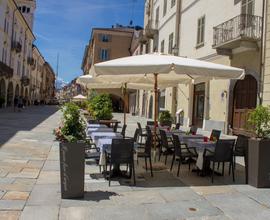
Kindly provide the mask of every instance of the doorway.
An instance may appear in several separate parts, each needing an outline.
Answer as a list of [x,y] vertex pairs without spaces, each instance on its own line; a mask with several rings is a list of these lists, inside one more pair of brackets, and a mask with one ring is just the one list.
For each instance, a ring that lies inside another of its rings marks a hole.
[[202,128],[203,124],[204,117],[205,99],[205,83],[199,83],[201,84],[194,85],[194,99],[193,106],[193,119],[192,123],[194,126]]
[[237,82],[234,88],[233,110],[232,128],[234,133],[237,134],[244,132],[247,130],[247,126],[248,115],[252,110],[256,108],[257,102],[257,83],[256,79],[252,76],[250,75],[246,75],[245,79],[237,81]]

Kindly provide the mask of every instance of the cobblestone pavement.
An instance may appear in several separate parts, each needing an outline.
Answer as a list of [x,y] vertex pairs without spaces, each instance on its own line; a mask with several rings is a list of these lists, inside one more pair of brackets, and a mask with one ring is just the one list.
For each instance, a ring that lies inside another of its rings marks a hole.
[[[237,166],[236,183],[233,184],[231,178],[227,174],[223,177],[215,177],[215,185],[210,184],[210,177],[199,177],[195,173],[189,172],[187,166],[181,166],[180,177],[176,177],[176,167],[170,172],[162,161],[158,164],[162,169],[154,172],[153,178],[143,168],[143,161],[139,161],[136,171],[137,187],[130,185],[128,180],[112,181],[112,186],[108,188],[108,183],[99,173],[99,168],[89,160],[86,164],[85,185],[85,198],[80,200],[62,200],[60,196],[60,187],[58,143],[54,141],[52,130],[59,122],[61,116],[54,106],[31,107],[19,113],[0,111],[0,219],[17,219],[36,220],[42,219],[46,220],[57,219],[65,220],[94,219],[184,219],[192,220],[203,219],[219,220],[236,219],[256,219],[261,220],[270,219],[270,189],[257,189],[244,184],[243,166]],[[143,118],[128,116],[128,132],[131,136],[138,120],[145,123]],[[116,118],[122,119],[122,114],[115,114]]]

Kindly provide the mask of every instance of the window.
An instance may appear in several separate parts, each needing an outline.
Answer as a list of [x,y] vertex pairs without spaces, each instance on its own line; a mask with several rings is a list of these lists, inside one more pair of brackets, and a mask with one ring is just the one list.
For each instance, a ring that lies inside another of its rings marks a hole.
[[30,13],[30,8],[27,8],[27,11],[25,12]]
[[109,35],[103,34],[102,34],[101,38],[102,42],[109,42]]
[[168,54],[172,54],[173,44],[173,38],[174,34],[172,32],[169,36],[168,52]]
[[109,54],[107,49],[101,49],[100,55],[100,59],[103,61],[105,61],[109,59]]
[[171,0],[171,8],[173,8],[175,6],[176,0]]
[[253,15],[254,13],[254,0],[242,0],[241,12],[242,14],[246,14]]
[[26,11],[26,6],[23,6],[22,9],[22,13],[25,13]]
[[164,48],[165,40],[162,40],[161,43],[161,53],[164,53]]
[[165,89],[161,91],[159,97],[159,109],[161,110],[165,110],[165,92],[166,90]]
[[167,11],[167,0],[164,0],[163,5],[163,17],[166,15]]
[[155,24],[155,28],[158,28],[159,20],[159,7],[157,7],[156,10],[156,17]]
[[204,16],[198,19],[197,39],[197,46],[202,46],[204,42],[205,26],[205,16]]

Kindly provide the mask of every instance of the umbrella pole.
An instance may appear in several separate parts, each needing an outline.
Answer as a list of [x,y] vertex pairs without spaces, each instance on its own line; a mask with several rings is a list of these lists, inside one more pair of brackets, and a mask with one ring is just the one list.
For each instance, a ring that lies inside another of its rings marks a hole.
[[127,106],[127,83],[125,83],[124,86],[124,93],[123,91],[124,95],[123,93],[124,97],[124,125],[126,125],[126,120]]
[[158,119],[158,75],[156,72],[154,75],[154,100],[155,98],[154,107],[154,161],[156,161],[156,156],[157,140],[157,135]]

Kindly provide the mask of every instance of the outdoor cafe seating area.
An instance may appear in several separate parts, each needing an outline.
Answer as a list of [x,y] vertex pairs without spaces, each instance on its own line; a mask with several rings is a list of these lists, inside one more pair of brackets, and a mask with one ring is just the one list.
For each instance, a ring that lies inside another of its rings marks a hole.
[[[100,175],[107,179],[109,187],[113,178],[115,180],[128,179],[130,183],[136,185],[137,175],[137,169],[148,174],[151,178],[155,178],[155,173],[158,172],[160,164],[170,172],[176,172],[176,177],[181,177],[183,168],[188,168],[188,175],[198,179],[210,177],[209,184],[213,184],[217,176],[224,178],[230,178],[233,182],[237,179],[236,164],[236,157],[242,157],[246,160],[247,138],[240,136],[236,137],[222,134],[220,130],[213,129],[212,131],[207,131],[194,127],[184,127],[177,124],[170,126],[157,126],[155,136],[153,121],[148,121],[145,127],[138,122],[132,136],[126,135],[127,125],[121,125],[120,121],[115,120],[107,122],[88,120],[86,134],[89,142],[85,151],[85,157],[86,161],[92,160],[99,168]],[[245,174],[247,174],[247,166],[245,166]],[[245,182],[247,182],[247,175],[245,175]]]

